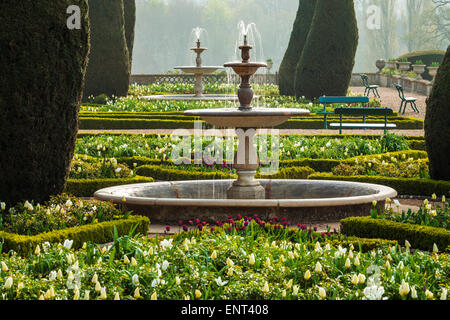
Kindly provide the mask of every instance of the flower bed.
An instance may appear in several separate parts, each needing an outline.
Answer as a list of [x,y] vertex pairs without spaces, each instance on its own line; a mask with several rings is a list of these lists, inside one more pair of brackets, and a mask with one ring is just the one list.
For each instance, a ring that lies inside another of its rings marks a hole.
[[94,300],[117,299],[196,299],[246,300],[279,299],[294,300],[413,299],[446,299],[449,286],[449,260],[446,254],[426,254],[419,251],[411,253],[396,246],[383,246],[364,252],[352,244],[331,244],[326,241],[292,241],[282,237],[278,239],[268,238],[266,231],[250,231],[263,229],[253,219],[245,232],[227,232],[220,228],[188,232],[169,238],[138,239],[134,238],[116,238],[111,246],[99,250],[89,243],[79,250],[68,249],[62,245],[47,245],[25,259],[13,254],[1,257],[2,267],[0,274],[0,297],[7,299],[79,299]]

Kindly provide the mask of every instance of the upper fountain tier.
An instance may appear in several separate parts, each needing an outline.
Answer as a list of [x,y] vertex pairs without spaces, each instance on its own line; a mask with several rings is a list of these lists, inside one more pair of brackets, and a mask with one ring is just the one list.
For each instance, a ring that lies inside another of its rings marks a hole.
[[198,75],[209,74],[214,73],[216,70],[224,68],[221,66],[202,66],[202,62],[201,55],[203,52],[207,50],[207,48],[205,48],[201,47],[201,44],[199,38],[197,41],[197,45],[195,48],[191,48],[191,50],[195,52],[197,54],[196,61],[196,66],[178,66],[173,69],[179,69],[185,73]]

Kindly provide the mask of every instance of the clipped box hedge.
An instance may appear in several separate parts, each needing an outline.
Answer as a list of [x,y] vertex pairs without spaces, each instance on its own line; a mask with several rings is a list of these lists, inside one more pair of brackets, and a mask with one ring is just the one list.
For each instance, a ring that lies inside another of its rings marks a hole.
[[69,179],[67,180],[64,192],[71,194],[78,197],[92,197],[95,192],[101,189],[114,186],[139,183],[154,182],[154,179],[150,177],[137,176],[133,178],[107,179]]
[[113,237],[114,225],[116,228],[119,236],[127,235],[133,227],[137,226],[134,232],[136,234],[147,235],[149,229],[150,221],[147,217],[141,216],[129,216],[127,219],[115,220],[69,228],[61,230],[57,230],[32,236],[21,235],[0,231],[0,238],[3,243],[3,252],[13,250],[25,256],[34,251],[35,247],[45,242],[54,243],[63,243],[66,239],[73,240],[72,248],[78,249],[81,248],[84,242],[89,242],[103,244],[113,241]]
[[216,180],[225,179],[236,179],[238,175],[217,171],[219,172],[213,172],[189,171],[176,169],[164,168],[160,166],[145,165],[137,168],[136,173],[141,176],[152,177],[156,180],[170,181],[191,180],[209,180],[218,179]]
[[412,178],[398,178],[392,177],[370,176],[338,176],[328,173],[314,173],[308,177],[308,179],[319,180],[328,180],[349,181],[378,184],[388,186],[396,190],[401,195],[426,196],[430,196],[434,193],[440,196],[441,195],[450,196],[450,181],[445,181],[428,179]]
[[441,251],[445,251],[450,244],[450,231],[443,228],[440,228],[403,223],[388,220],[378,219],[374,219],[370,217],[350,217],[340,221],[343,227],[342,231],[345,235],[368,238],[380,238],[394,240],[398,241],[400,244],[404,244],[407,239],[413,248],[430,251],[433,249],[433,244],[436,244]]
[[[160,115],[156,116],[138,117],[130,118],[123,116],[114,117],[114,112],[110,116],[80,116],[79,123],[79,129],[190,129],[194,128],[194,119],[190,118],[173,116],[164,117]],[[301,118],[292,118],[288,121],[276,127],[278,129],[323,129],[324,125],[323,117],[310,116],[306,116]],[[390,117],[389,122],[397,124],[397,129],[423,129],[424,125],[423,121],[419,119],[408,117]],[[384,118],[376,117],[366,117],[367,123],[384,123]],[[344,117],[343,121],[347,122],[362,123],[362,118],[352,117]],[[338,122],[340,118],[331,116],[327,122]],[[205,128],[211,128],[208,124],[202,121]]]

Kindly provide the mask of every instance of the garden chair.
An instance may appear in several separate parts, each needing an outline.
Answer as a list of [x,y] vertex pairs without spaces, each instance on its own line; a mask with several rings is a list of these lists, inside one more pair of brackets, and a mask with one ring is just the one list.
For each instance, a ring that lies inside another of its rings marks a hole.
[[378,92],[379,85],[369,85],[368,76],[365,74],[360,74],[362,80],[365,87],[365,91],[364,94],[365,96],[369,96],[371,91],[372,91],[375,97],[381,98]]
[[417,98],[411,97],[406,97],[405,99],[404,90],[402,86],[398,84],[394,84],[398,92],[399,96],[401,100],[401,106],[400,104],[399,115],[401,112],[403,106],[403,113],[401,114],[405,114],[407,104],[409,103],[411,106],[414,112],[419,113],[420,113],[415,102],[416,102]]

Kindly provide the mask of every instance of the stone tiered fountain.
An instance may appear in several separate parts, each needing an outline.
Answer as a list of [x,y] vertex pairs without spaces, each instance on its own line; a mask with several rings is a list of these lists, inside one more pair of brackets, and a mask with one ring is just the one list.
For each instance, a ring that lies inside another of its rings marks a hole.
[[211,222],[224,219],[228,216],[239,213],[243,216],[257,213],[263,220],[276,216],[285,217],[292,223],[311,223],[329,221],[337,221],[345,217],[368,215],[375,199],[378,209],[384,208],[385,198],[397,196],[397,191],[385,186],[362,183],[335,181],[254,179],[258,166],[258,159],[253,140],[257,128],[269,128],[283,123],[293,116],[307,114],[308,110],[298,109],[252,108],[253,91],[249,81],[251,76],[261,67],[265,67],[265,63],[250,62],[250,48],[244,36],[244,44],[239,48],[242,52],[242,62],[233,62],[223,65],[232,68],[242,79],[238,94],[240,106],[232,109],[186,110],[185,115],[199,117],[210,124],[219,127],[235,128],[239,139],[239,146],[233,163],[238,175],[238,180],[179,181],[137,184],[112,187],[100,190],[95,193],[95,198],[123,204],[126,210],[132,210],[136,213],[149,216],[153,222],[172,223],[196,217]]

